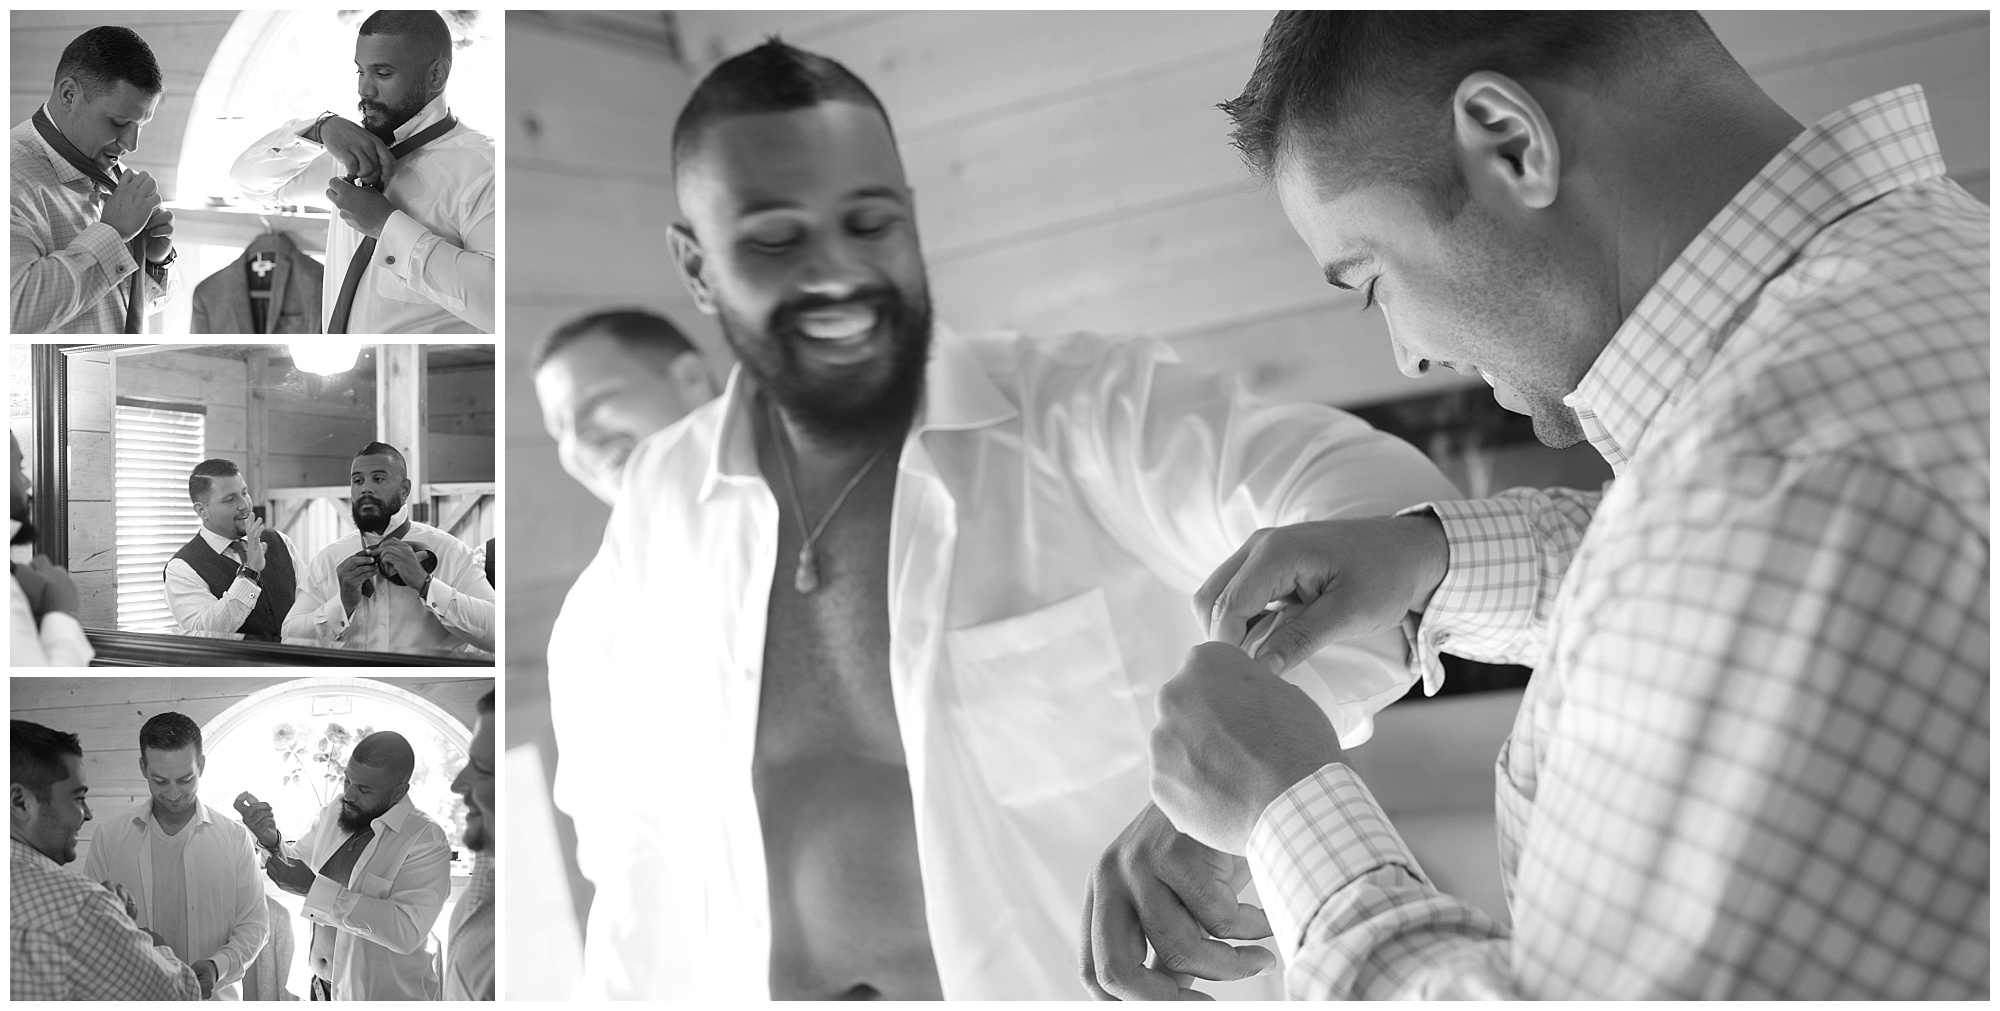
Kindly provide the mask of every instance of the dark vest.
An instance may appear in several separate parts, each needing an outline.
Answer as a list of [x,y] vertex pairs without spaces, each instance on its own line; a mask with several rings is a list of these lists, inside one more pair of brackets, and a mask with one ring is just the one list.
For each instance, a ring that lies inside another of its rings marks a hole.
[[[262,591],[257,602],[238,630],[251,640],[276,641],[281,640],[283,622],[294,604],[296,587],[293,560],[277,532],[266,529],[262,537],[267,549],[265,566],[261,574]],[[214,551],[198,531],[195,536],[173,556],[187,562],[218,599],[225,594],[234,579],[239,563],[234,557]]]

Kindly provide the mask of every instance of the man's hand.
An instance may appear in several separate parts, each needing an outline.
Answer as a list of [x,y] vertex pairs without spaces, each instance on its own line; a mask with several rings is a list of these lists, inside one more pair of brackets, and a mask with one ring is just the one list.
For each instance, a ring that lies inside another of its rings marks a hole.
[[390,146],[358,124],[337,116],[326,119],[320,126],[319,142],[340,163],[344,176],[352,178],[355,183],[386,187],[397,167]]
[[[1080,971],[1083,987],[1097,999],[1208,999],[1206,994],[1187,988],[1193,977],[1214,980],[1243,979],[1274,967],[1276,960],[1269,950],[1255,945],[1232,946],[1214,938],[1254,940],[1270,936],[1271,928],[1261,909],[1236,901],[1250,874],[1243,858],[1216,851],[1175,830],[1158,808],[1149,805],[1105,851],[1088,882],[1082,927]],[[1145,960],[1149,941],[1155,953],[1150,964]]]
[[195,963],[192,967],[196,973],[200,986],[202,1000],[208,1000],[212,995],[219,972],[218,967],[212,959],[205,959]]
[[1180,674],[1163,686],[1158,700],[1160,719],[1151,737],[1152,794],[1156,803],[1178,829],[1206,845],[1229,853],[1244,854],[1250,832],[1264,809],[1288,788],[1343,755],[1334,729],[1320,708],[1304,693],[1228,643],[1209,642],[1192,648]]
[[413,589],[421,588],[428,574],[424,569],[416,550],[408,543],[398,538],[385,538],[375,548],[378,564],[385,572],[394,576],[404,585]]
[[379,239],[386,223],[396,208],[383,194],[374,189],[349,183],[339,178],[330,180],[326,194],[344,221],[365,235]]
[[127,914],[128,918],[136,923],[137,913],[136,903],[125,889],[120,884],[106,880],[99,882],[116,897]]
[[245,557],[243,564],[255,571],[261,573],[267,561],[268,548],[261,536],[267,527],[265,521],[253,514],[250,520],[246,523],[243,537]]
[[1395,627],[1411,612],[1422,612],[1444,576],[1450,554],[1441,523],[1427,514],[1323,521],[1259,530],[1212,574],[1193,599],[1197,618],[1209,627],[1209,639],[1242,645],[1250,622],[1275,601],[1290,604],[1256,654],[1272,672],[1283,672],[1331,642],[1360,637]]
[[131,170],[119,181],[116,190],[107,198],[99,219],[114,228],[122,240],[129,242],[152,224],[156,212],[161,210],[162,199],[156,182],[149,172]]
[[303,896],[308,894],[316,877],[311,868],[301,861],[274,854],[265,864],[265,871],[268,878],[286,892]]
[[36,555],[28,567],[43,581],[42,614],[60,611],[75,617],[80,617],[80,595],[69,573],[44,555]]
[[156,263],[166,259],[173,249],[172,235],[174,228],[172,211],[162,207],[155,211],[148,220],[144,230],[147,237],[146,258],[149,262]]
[[368,548],[345,559],[337,568],[337,577],[340,589],[340,597],[347,614],[351,615],[362,598],[361,586],[369,579],[378,574],[379,568],[375,557]]
[[262,801],[256,801],[245,806],[239,805],[238,810],[244,825],[249,829],[259,842],[268,848],[276,849],[281,840],[271,805]]

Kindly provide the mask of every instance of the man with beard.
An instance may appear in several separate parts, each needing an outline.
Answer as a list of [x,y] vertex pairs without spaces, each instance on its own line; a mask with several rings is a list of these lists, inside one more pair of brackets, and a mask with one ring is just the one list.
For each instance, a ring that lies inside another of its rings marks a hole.
[[342,796],[319,812],[313,823],[296,843],[282,842],[270,804],[259,801],[241,807],[244,824],[273,855],[264,868],[268,878],[289,893],[305,897],[303,916],[313,923],[308,965],[312,972],[312,1000],[439,1000],[441,985],[427,937],[450,892],[450,847],[445,829],[415,807],[407,795],[416,757],[406,739],[393,732],[376,732],[357,742],[346,764]]
[[30,118],[13,128],[10,137],[10,198],[12,326],[13,333],[143,334],[146,314],[163,309],[180,285],[174,262],[172,213],[163,207],[158,185],[148,172],[124,170],[118,159],[138,148],[141,129],[154,118],[163,90],[162,72],[147,42],[127,27],[101,26],[81,34],[67,46],[59,60],[49,98]]
[[81,825],[91,819],[82,750],[77,735],[16,719],[10,726],[10,1000],[198,1000],[205,988],[195,969],[178,959],[160,937],[135,925],[136,907],[123,890],[95,882],[63,866],[74,861]]
[[671,321],[652,313],[634,310],[617,310],[589,314],[560,326],[535,347],[531,365],[546,431],[557,444],[562,468],[608,506],[614,503],[630,454],[640,441],[675,422],[716,396],[715,384],[699,352]]
[[195,536],[170,559],[164,569],[167,603],[181,630],[189,635],[236,636],[251,640],[276,641],[292,608],[296,591],[295,550],[288,536],[267,527],[256,514],[246,482],[235,462],[212,458],[197,465],[189,476],[188,491],[201,525]]
[[490,138],[458,121],[449,111],[444,94],[452,63],[452,34],[443,19],[433,10],[380,10],[361,23],[355,51],[360,123],[331,113],[290,121],[254,143],[235,163],[231,177],[249,196],[274,202],[332,206],[339,214],[328,230],[323,301],[326,333],[491,333],[494,326],[496,236],[493,145]]
[[[1073,930],[1087,914],[1077,890],[1103,845],[1147,799],[1145,744],[1158,684],[1202,634],[1186,603],[1207,572],[1256,528],[1296,518],[1384,514],[1453,488],[1415,449],[1329,407],[1258,401],[1228,377],[1184,367],[1158,342],[960,337],[933,323],[910,193],[885,111],[865,85],[837,63],[774,41],[719,64],[698,86],[674,128],[675,176],[682,220],[670,232],[684,280],[702,310],[718,316],[739,361],[723,396],[637,448],[601,550],[562,617],[596,659],[551,656],[550,682],[562,756],[557,799],[578,821],[581,866],[598,885],[586,938],[585,994],[618,997],[1062,998],[1079,996]],[[1352,741],[1366,735],[1371,714],[1409,688],[1400,638],[1322,655],[1298,674]],[[657,761],[693,770],[661,805],[636,805],[604,788]],[[1218,864],[1207,922],[1226,937],[1260,936],[1238,914],[1230,868]],[[1268,952],[1207,941],[1207,956],[1246,976],[1270,964]],[[677,712],[676,732],[662,736],[642,714]],[[615,674],[619,706],[602,705]]]
[[[27,566],[10,562],[10,664],[14,666],[86,666],[95,654],[79,622],[80,598],[69,572],[38,554]],[[35,531],[30,521],[31,490],[18,440],[10,432],[10,512],[12,545],[33,544]]]
[[[1330,283],[1366,288],[1387,313],[1396,356],[1413,377],[1436,365],[1482,374],[1549,446],[1591,442],[1617,474],[1604,490],[1513,488],[1491,498],[1427,504],[1397,516],[1262,531],[1209,581],[1216,636],[1163,691],[1153,747],[1155,799],[1177,825],[1213,847],[1248,855],[1297,999],[1964,999],[1990,996],[1990,209],[1947,176],[1920,87],[1885,91],[1803,127],[1765,93],[1694,12],[1281,12],[1241,96],[1225,105],[1247,163],[1269,182]],[[1535,667],[1492,778],[1510,926],[1434,886],[1322,721],[1270,673],[1322,642],[1397,624],[1410,628],[1417,666],[1435,674],[1438,651]],[[1310,602],[1249,656],[1228,643],[1236,627],[1285,596]],[[1118,971],[1106,987],[1120,997],[1144,991]]]
[[85,863],[86,876],[123,888],[137,906],[137,919],[159,934],[176,956],[196,969],[205,999],[240,1000],[240,981],[263,947],[269,934],[269,913],[252,837],[239,822],[201,802],[198,791],[205,764],[200,726],[182,713],[166,712],[150,717],[139,730],[139,766],[151,796],[106,820],[94,833]]
[[313,558],[300,582],[297,600],[284,625],[284,635],[326,646],[394,652],[416,650],[439,652],[470,648],[491,652],[494,648],[494,596],[477,553],[444,531],[409,518],[405,505],[412,488],[401,452],[377,441],[362,448],[351,465],[351,511],[356,532],[331,543]]
[[494,753],[494,693],[489,691],[477,703],[478,718],[465,766],[451,784],[453,792],[459,795],[466,808],[466,827],[462,842],[476,855],[472,878],[455,906],[448,936],[445,996],[447,1000],[495,1000],[494,847],[496,841]]

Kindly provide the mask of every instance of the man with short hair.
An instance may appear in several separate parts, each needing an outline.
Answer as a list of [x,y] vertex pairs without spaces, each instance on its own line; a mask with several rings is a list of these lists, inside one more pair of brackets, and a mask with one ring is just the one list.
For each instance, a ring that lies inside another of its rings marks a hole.
[[80,826],[91,819],[79,737],[24,720],[10,721],[10,1000],[15,1001],[60,1000],[198,1000],[206,988],[195,970],[177,958],[161,938],[135,925],[136,908],[129,896],[62,866],[74,862]]
[[641,440],[677,421],[717,395],[715,384],[699,352],[683,333],[664,317],[638,310],[614,310],[589,314],[561,325],[536,346],[531,361],[546,432],[556,441],[563,469],[607,505],[614,503],[629,455]]
[[[1086,914],[1076,889],[1127,807],[1146,803],[1145,741],[1157,684],[1201,633],[1185,605],[1204,573],[1257,527],[1311,517],[1382,514],[1454,490],[1420,452],[1331,407],[1263,402],[1230,377],[1184,366],[1159,342],[959,336],[935,325],[909,187],[886,113],[866,85],[836,62],[774,40],[722,63],[698,85],[675,126],[676,259],[699,308],[718,317],[738,363],[724,395],[636,448],[602,547],[561,618],[591,654],[551,651],[550,685],[561,753],[557,799],[578,821],[580,866],[597,884],[586,940],[584,994],[623,997],[1065,998],[1077,995],[1073,929]],[[1386,635],[1366,648],[1327,653],[1302,675],[1353,740],[1366,735],[1372,713],[1409,688],[1401,639]],[[609,787],[646,762],[695,769],[662,805],[624,803]],[[671,654],[668,677],[618,678],[619,706],[602,705],[612,672],[656,669]],[[640,713],[676,712],[675,734],[647,726]],[[1269,952],[1232,953],[1250,974]]]
[[117,334],[145,332],[145,315],[163,309],[181,283],[174,263],[173,221],[151,174],[124,169],[118,159],[138,148],[141,129],[153,119],[164,88],[160,68],[148,43],[127,27],[101,26],[81,34],[66,47],[58,63],[49,97],[30,119],[14,127],[10,135],[10,271],[13,333]]
[[[17,667],[86,666],[95,654],[79,621],[80,596],[69,572],[38,554],[26,565],[10,563],[10,664]],[[10,544],[34,544],[35,531],[30,518],[31,485],[26,475],[18,439],[10,433]]]
[[360,24],[355,53],[360,122],[329,113],[287,122],[246,149],[232,167],[232,178],[251,198],[332,207],[338,214],[329,227],[322,303],[326,333],[492,333],[495,323],[496,193],[492,139],[457,120],[445,102],[453,49],[450,27],[434,10],[378,10]]
[[494,728],[494,693],[489,691],[477,702],[477,721],[466,764],[451,785],[466,806],[466,828],[462,842],[476,855],[472,879],[454,907],[448,938],[445,995],[446,1000],[495,1000],[494,849],[497,839]]
[[270,804],[259,801],[243,809],[243,822],[263,846],[275,852],[265,865],[266,876],[285,891],[305,898],[303,914],[313,925],[308,964],[312,974],[312,1000],[439,1000],[442,989],[428,935],[450,893],[450,846],[444,829],[414,806],[407,795],[416,757],[406,739],[393,732],[376,732],[358,741],[347,761],[341,797],[321,811],[298,842],[282,842]]
[[[1837,999],[1986,998],[1990,987],[1990,210],[1946,177],[1920,88],[1897,88],[1803,127],[1769,99],[1693,12],[1282,12],[1242,96],[1227,105],[1248,161],[1268,180],[1331,283],[1367,290],[1388,316],[1398,358],[1413,376],[1435,363],[1482,374],[1549,446],[1589,440],[1617,474],[1606,492],[1518,488],[1487,499],[1421,505],[1397,517],[1263,531],[1212,577],[1197,605],[1213,605],[1214,634],[1163,692],[1152,752],[1155,800],[1180,828],[1216,849],[1246,853],[1298,998],[1416,997]],[[1432,886],[1323,723],[1272,673],[1326,640],[1404,624],[1427,682],[1440,676],[1437,651],[1536,668],[1496,767],[1500,862],[1513,928]],[[1245,621],[1281,597],[1308,601],[1254,659],[1227,643]],[[1107,988],[1121,997],[1147,989],[1119,966]]]
[[184,634],[278,641],[296,596],[295,550],[288,536],[268,527],[255,512],[254,502],[238,465],[224,458],[199,462],[188,479],[188,493],[201,524],[195,536],[170,559],[163,570],[168,607]]
[[347,649],[445,652],[469,648],[493,652],[495,597],[476,552],[445,531],[411,519],[406,506],[412,487],[401,452],[385,443],[372,442],[358,452],[351,467],[351,515],[357,531],[323,548],[310,562],[300,583],[296,602],[284,625],[284,636]]
[[205,999],[240,1000],[240,981],[263,947],[270,932],[266,897],[251,834],[233,818],[201,802],[198,791],[205,764],[200,726],[182,713],[166,712],[150,717],[139,731],[139,766],[151,796],[106,820],[94,833],[85,863],[86,876],[122,887],[137,905],[137,918],[162,937],[176,956],[196,969]]

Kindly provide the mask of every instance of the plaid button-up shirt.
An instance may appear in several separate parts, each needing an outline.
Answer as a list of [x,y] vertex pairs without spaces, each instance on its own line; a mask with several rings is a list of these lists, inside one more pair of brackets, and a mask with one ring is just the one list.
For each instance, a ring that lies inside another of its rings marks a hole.
[[104,887],[62,867],[20,840],[10,840],[10,1000],[200,1000],[200,985],[193,969],[180,961],[164,946],[156,946],[133,922],[117,898]]
[[1415,661],[1435,685],[1438,651],[1536,666],[1496,772],[1501,866],[1514,923],[1511,934],[1477,908],[1436,891],[1368,792],[1346,765],[1328,765],[1271,804],[1251,835],[1249,860],[1287,958],[1291,996],[1420,996],[1834,998],[1985,997],[1989,988],[1989,210],[1946,178],[1920,89],[1910,86],[1851,106],[1800,135],[1709,224],[1637,306],[1568,401],[1617,476],[1602,494],[1526,490],[1434,507],[1450,542],[1450,571],[1415,629]]
[[[115,229],[100,220],[106,199],[85,175],[57,154],[34,128],[31,118],[15,126],[10,133],[10,271],[12,334],[120,334],[124,330],[129,277],[139,266]],[[148,276],[144,279],[149,313],[163,310],[179,287],[179,272],[169,267],[165,286]]]

